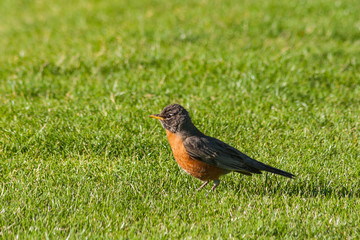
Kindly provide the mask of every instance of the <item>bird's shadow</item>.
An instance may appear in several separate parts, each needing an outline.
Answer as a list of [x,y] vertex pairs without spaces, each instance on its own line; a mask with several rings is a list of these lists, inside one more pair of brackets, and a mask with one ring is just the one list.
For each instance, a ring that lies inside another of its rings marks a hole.
[[356,198],[360,197],[360,188],[357,186],[333,186],[331,181],[328,182],[324,181],[313,182],[309,181],[297,181],[296,183],[280,181],[272,178],[265,178],[264,184],[263,188],[248,188],[248,186],[242,184],[236,186],[236,192],[241,194],[245,191],[250,194],[253,194],[265,196],[283,195],[292,196],[296,196],[308,198],[313,197],[323,197],[352,198]]

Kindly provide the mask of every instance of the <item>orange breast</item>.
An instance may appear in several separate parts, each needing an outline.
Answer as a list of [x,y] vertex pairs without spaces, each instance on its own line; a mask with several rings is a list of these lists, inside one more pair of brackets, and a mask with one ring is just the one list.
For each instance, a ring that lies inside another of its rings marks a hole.
[[172,149],[174,157],[179,166],[191,175],[199,179],[204,181],[213,180],[217,180],[220,176],[225,174],[229,172],[229,171],[210,165],[198,160],[192,159],[188,154],[183,144],[182,139],[175,134],[167,130],[166,131],[168,138],[168,140]]

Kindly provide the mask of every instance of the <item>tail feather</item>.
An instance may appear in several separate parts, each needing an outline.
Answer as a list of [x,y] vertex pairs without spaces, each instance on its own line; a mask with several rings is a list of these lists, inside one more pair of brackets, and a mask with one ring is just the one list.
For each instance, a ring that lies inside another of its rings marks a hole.
[[245,160],[246,165],[259,171],[265,171],[280,175],[285,176],[283,177],[293,178],[296,176],[292,174],[282,170],[272,167],[249,157],[248,156]]
[[269,172],[280,175],[285,176],[283,177],[293,178],[296,176],[288,172],[275,168],[265,164],[260,164],[262,165],[261,168],[258,169],[261,170]]

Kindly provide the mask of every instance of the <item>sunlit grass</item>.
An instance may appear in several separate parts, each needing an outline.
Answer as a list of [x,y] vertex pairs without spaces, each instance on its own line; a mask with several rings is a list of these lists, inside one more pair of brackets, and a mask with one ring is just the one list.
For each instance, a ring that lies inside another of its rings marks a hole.
[[[5,238],[140,238],[149,239],[190,238],[198,239],[261,238],[358,238],[360,182],[359,142],[360,96],[359,78],[360,34],[360,6],[356,0],[330,1],[237,1],[233,0],[201,1],[35,1],[5,0],[0,3],[0,237]],[[202,183],[181,171],[173,159],[164,131],[156,120],[148,118],[149,114],[158,113],[169,103],[179,103],[188,109],[196,126],[208,135],[219,138],[258,160],[297,175],[294,180],[268,174],[249,177],[232,173],[222,178],[221,185],[206,199],[208,188],[198,193],[194,191]]]

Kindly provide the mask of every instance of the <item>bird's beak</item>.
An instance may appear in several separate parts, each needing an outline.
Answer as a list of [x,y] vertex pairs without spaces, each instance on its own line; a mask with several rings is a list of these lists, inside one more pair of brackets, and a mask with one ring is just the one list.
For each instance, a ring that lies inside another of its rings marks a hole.
[[164,118],[159,116],[159,114],[155,114],[153,115],[149,115],[149,117],[161,120],[166,120]]

